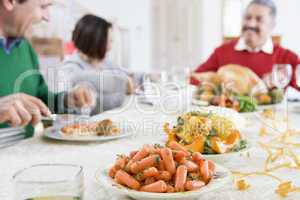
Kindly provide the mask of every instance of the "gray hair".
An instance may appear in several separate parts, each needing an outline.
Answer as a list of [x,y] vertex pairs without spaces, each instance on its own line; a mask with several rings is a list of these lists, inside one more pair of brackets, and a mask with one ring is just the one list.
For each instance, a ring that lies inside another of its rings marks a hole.
[[255,4],[265,6],[269,8],[270,8],[271,11],[270,12],[271,16],[276,17],[277,15],[277,9],[276,5],[273,0],[252,0],[248,6],[248,7]]

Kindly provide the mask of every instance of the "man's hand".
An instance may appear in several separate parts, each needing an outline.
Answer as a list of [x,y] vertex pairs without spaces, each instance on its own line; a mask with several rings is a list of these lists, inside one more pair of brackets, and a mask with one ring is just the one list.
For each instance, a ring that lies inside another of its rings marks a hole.
[[135,90],[135,85],[134,80],[130,77],[129,76],[127,83],[127,85],[126,94],[129,95],[133,94]]
[[0,98],[0,123],[9,123],[14,127],[21,126],[25,126],[30,123],[34,125],[36,125],[41,120],[41,116],[48,116],[52,113],[50,111],[44,103],[39,99],[38,98],[21,93],[17,93],[19,94],[15,94]]
[[74,87],[72,91],[67,95],[66,103],[68,107],[85,108],[91,108],[95,107],[96,103],[96,100],[97,96],[95,91],[88,85],[76,85],[78,86]]

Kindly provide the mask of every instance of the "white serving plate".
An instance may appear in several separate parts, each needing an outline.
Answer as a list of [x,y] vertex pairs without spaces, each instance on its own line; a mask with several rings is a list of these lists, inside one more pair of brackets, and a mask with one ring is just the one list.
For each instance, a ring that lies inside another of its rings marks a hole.
[[123,186],[116,183],[112,178],[108,176],[108,170],[99,170],[96,174],[96,182],[103,187],[104,187],[114,193],[121,195],[125,195],[137,200],[188,200],[199,199],[206,194],[210,192],[215,192],[222,188],[228,184],[233,181],[233,179],[230,171],[224,167],[216,164],[216,173],[219,177],[214,178],[209,184],[202,188],[198,190],[186,192],[174,193],[156,193],[142,192],[129,189]]
[[221,154],[203,154],[203,156],[207,159],[212,161],[216,163],[223,164],[227,162],[231,161],[236,158],[242,155],[242,154],[246,154],[250,151],[252,147],[251,144],[250,145],[248,140],[248,144],[246,148],[240,151],[236,152],[232,152]]

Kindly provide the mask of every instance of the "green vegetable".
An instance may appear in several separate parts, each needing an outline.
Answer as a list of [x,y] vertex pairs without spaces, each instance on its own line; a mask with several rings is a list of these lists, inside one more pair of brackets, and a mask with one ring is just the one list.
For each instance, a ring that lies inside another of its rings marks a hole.
[[187,177],[192,180],[199,180],[199,175],[191,175],[189,172],[187,176]]
[[155,160],[157,165],[159,165],[161,160],[159,156],[157,156]]
[[213,136],[218,136],[218,135],[217,131],[213,128],[212,128],[209,133],[208,138],[215,137]]
[[272,104],[276,104],[282,102],[284,97],[284,91],[280,89],[275,88],[269,91],[269,95],[271,96],[272,100]]
[[180,126],[184,125],[184,119],[180,117],[178,117],[177,122],[178,125]]
[[240,140],[239,143],[238,143],[233,147],[232,151],[234,152],[238,152],[246,148],[247,148],[248,144],[246,140]]
[[256,110],[257,108],[257,104],[255,100],[250,97],[246,96],[237,96],[235,97],[238,102],[239,102],[240,108],[240,112],[252,112]]
[[204,152],[202,153],[207,154],[214,154],[216,153],[212,150],[211,145],[209,140],[205,140],[204,145]]

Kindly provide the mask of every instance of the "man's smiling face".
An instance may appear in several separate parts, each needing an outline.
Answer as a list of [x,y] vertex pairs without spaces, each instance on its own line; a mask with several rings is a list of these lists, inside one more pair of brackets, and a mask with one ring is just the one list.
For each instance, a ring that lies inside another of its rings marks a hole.
[[52,4],[52,0],[26,0],[22,2],[21,0],[13,0],[11,4],[12,5],[6,4],[6,7],[4,3],[5,10],[6,8],[6,13],[9,17],[5,20],[5,24],[6,26],[4,31],[7,36],[22,37],[26,32],[26,31],[32,27],[32,25],[38,23],[42,21],[49,21],[49,8]]
[[271,10],[269,7],[257,4],[253,4],[248,7],[246,12],[243,18],[242,29],[242,35],[245,40],[247,45],[248,45],[252,48],[256,48],[261,46],[262,45],[263,45],[266,40],[270,36],[275,25],[275,17],[271,15]]

